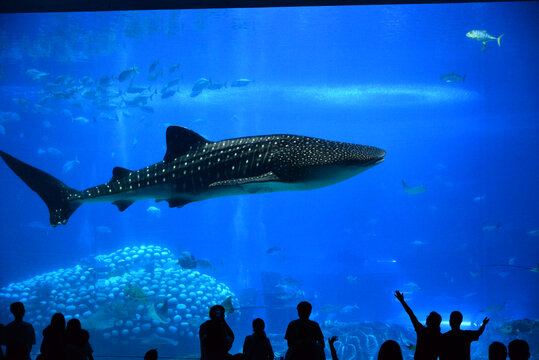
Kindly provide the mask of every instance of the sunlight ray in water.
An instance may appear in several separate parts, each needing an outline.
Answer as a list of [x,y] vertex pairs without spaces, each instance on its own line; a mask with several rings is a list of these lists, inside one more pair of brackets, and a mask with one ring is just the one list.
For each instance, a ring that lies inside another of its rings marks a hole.
[[204,92],[195,98],[190,97],[188,88],[179,89],[173,103],[180,103],[186,106],[209,105],[219,105],[231,103],[243,103],[247,106],[254,104],[267,103],[307,104],[311,106],[364,107],[422,105],[466,103],[476,101],[481,97],[478,92],[462,88],[419,84],[371,85],[325,86],[298,86],[266,85],[258,86],[254,84],[249,87],[236,89],[232,88],[209,92]]

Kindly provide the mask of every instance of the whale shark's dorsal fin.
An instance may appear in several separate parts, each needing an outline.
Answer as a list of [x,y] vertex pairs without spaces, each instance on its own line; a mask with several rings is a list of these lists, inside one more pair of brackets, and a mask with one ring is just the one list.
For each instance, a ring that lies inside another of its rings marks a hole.
[[108,182],[112,182],[118,180],[123,177],[127,176],[128,174],[132,172],[132,170],[120,167],[114,167],[113,170],[113,175],[110,181]]
[[193,147],[201,144],[208,143],[209,141],[197,133],[193,131],[183,127],[177,126],[170,126],[167,128],[166,137],[167,151],[164,158],[164,162],[167,163],[184,154]]

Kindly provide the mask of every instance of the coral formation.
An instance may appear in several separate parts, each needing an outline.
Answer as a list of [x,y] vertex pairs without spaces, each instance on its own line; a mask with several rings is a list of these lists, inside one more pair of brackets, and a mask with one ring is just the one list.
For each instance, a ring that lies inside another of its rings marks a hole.
[[191,342],[198,334],[198,327],[207,317],[209,306],[231,299],[237,308],[237,299],[227,286],[212,277],[192,269],[184,269],[177,264],[177,257],[164,247],[151,245],[126,247],[107,255],[100,255],[90,258],[71,268],[60,269],[0,288],[0,307],[7,310],[11,302],[20,301],[25,304],[27,311],[25,320],[33,324],[38,333],[49,324],[51,316],[56,312],[64,313],[66,319],[79,318],[85,328],[89,329],[92,334],[114,344],[126,344],[136,341],[146,341],[153,343],[176,345],[183,339]]

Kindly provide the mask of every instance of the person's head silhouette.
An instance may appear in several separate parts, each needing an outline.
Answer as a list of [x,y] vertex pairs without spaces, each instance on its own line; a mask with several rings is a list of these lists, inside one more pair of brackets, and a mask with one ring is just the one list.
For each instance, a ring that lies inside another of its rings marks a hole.
[[50,326],[54,329],[60,331],[64,331],[65,329],[66,323],[64,315],[61,313],[56,313],[52,316]]
[[144,360],[157,360],[158,358],[158,353],[156,349],[152,349],[148,351],[147,351],[145,355],[144,356]]
[[378,360],[402,360],[403,358],[401,349],[398,343],[392,340],[386,340],[381,346],[378,355]]
[[463,319],[463,315],[458,311],[453,311],[450,316],[450,320],[449,321],[451,329],[456,330],[460,329],[460,325],[461,325]]
[[512,360],[526,360],[530,358],[530,352],[528,343],[524,340],[518,339],[514,339],[516,340],[511,341],[508,346],[508,350],[509,358]]
[[297,305],[297,307],[298,315],[300,319],[308,319],[310,315],[312,310],[312,306],[309,302],[303,301]]
[[25,313],[25,309],[23,303],[19,302],[15,302],[10,305],[10,310],[16,320],[22,320],[22,317],[23,319]]
[[503,343],[496,341],[489,346],[489,352],[488,359],[491,360],[505,360],[507,357],[507,349],[506,347]]
[[426,319],[426,324],[428,328],[433,329],[437,329],[438,331],[440,330],[440,326],[442,319],[441,315],[433,311],[433,312],[430,313]]
[[223,306],[219,305],[214,305],[214,306],[210,308],[209,315],[210,319],[219,321],[224,320],[225,314],[225,309]]
[[265,325],[264,321],[260,318],[257,318],[253,320],[252,324],[253,330],[255,334],[264,334]]
[[66,330],[73,331],[77,331],[81,330],[81,322],[77,318],[73,318],[68,321],[66,326]]

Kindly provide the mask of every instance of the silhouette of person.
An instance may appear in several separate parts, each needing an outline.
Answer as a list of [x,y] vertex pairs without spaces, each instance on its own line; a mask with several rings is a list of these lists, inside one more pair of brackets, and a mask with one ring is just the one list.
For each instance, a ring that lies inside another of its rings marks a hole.
[[65,334],[66,352],[67,356],[67,360],[94,360],[92,355],[93,351],[89,343],[89,333],[81,328],[81,322],[77,319],[72,319],[67,322]]
[[495,342],[491,343],[489,347],[489,352],[488,359],[491,360],[506,360],[507,356],[507,349],[505,345],[503,343],[495,341]]
[[145,355],[144,356],[144,360],[157,360],[158,358],[158,353],[156,349],[152,349],[148,351],[147,351]]
[[10,310],[16,319],[7,325],[4,330],[4,343],[6,346],[6,360],[29,360],[32,346],[36,343],[34,327],[31,324],[23,321],[23,318],[25,314],[25,310],[24,305],[20,302],[15,302],[10,305]]
[[530,358],[530,352],[528,343],[524,340],[518,339],[514,339],[516,340],[511,341],[508,346],[508,351],[509,359],[512,360],[526,360]]
[[86,360],[94,360],[93,355],[93,349],[90,344],[89,342],[90,336],[88,331],[83,329],[81,331],[81,342],[79,343],[82,349],[83,359]]
[[337,336],[333,336],[329,338],[328,339],[328,343],[329,345],[332,358],[332,360],[338,360],[338,358],[335,347],[334,346],[334,342],[338,340]]
[[402,352],[400,347],[398,343],[392,340],[386,340],[381,346],[378,355],[377,359],[380,360],[403,360]]
[[228,352],[231,348],[234,340],[234,335],[231,329],[225,321],[225,310],[223,306],[219,305],[215,305],[210,309],[209,314],[210,319],[202,324],[199,329],[199,336],[201,348],[201,360],[222,360],[226,359]]
[[4,343],[4,325],[2,324],[0,324],[0,360],[3,360],[4,358],[4,356],[2,346]]
[[50,324],[43,331],[43,338],[40,349],[43,360],[64,360],[67,356],[66,352],[65,333],[65,327],[66,323],[63,314],[59,313],[56,313],[52,316]]
[[490,321],[486,316],[481,326],[478,330],[461,330],[460,327],[463,317],[461,313],[457,311],[453,311],[450,316],[450,321],[451,330],[442,335],[440,354],[439,355],[440,360],[470,360],[470,347],[472,342],[478,340],[480,336],[484,331],[486,324]]
[[302,360],[306,359],[315,360],[325,360],[324,346],[324,337],[318,323],[309,319],[312,309],[312,305],[305,301],[298,303],[297,308],[299,319],[291,321],[288,326],[286,331],[285,338],[288,344],[288,349],[286,355],[286,360]]
[[265,324],[263,320],[259,318],[253,320],[252,325],[254,333],[246,337],[244,341],[243,350],[244,359],[251,360],[274,360],[274,353],[270,342],[266,335],[265,330]]
[[411,309],[405,301],[404,296],[401,292],[396,291],[395,296],[399,301],[409,316],[412,323],[417,334],[416,351],[415,349],[414,360],[436,360],[438,356],[439,352],[441,337],[440,326],[442,319],[438,313],[432,312],[427,316],[426,323],[426,327],[420,323]]

